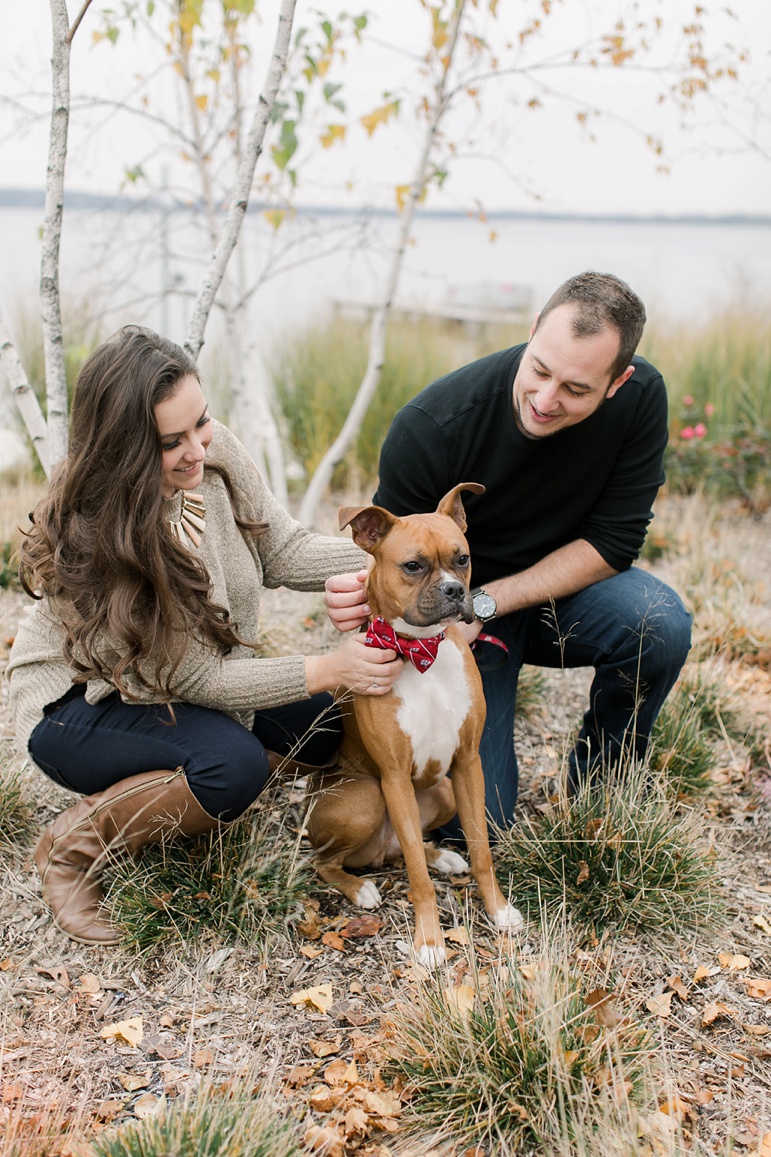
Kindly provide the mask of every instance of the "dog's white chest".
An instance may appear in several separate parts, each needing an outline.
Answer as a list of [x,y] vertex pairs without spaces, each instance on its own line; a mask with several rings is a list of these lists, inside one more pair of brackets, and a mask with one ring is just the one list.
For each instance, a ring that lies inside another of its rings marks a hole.
[[397,711],[397,721],[404,734],[411,739],[415,769],[418,776],[432,760],[442,775],[447,773],[459,743],[460,731],[471,707],[471,694],[465,670],[463,655],[454,642],[448,639],[440,645],[435,662],[426,673],[419,673],[411,664],[407,664],[392,692],[401,701]]

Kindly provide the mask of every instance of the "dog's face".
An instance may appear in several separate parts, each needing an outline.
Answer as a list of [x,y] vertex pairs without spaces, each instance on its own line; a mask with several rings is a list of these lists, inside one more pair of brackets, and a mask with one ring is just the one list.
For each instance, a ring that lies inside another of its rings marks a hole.
[[398,632],[401,624],[405,633],[419,633],[461,620],[472,623],[474,614],[469,591],[471,568],[468,544],[465,537],[466,520],[459,494],[464,488],[479,493],[485,489],[477,484],[461,484],[445,496],[435,513],[410,515],[400,519],[380,507],[340,508],[340,526],[351,525],[354,541],[374,558],[374,563],[367,580],[367,597],[374,616],[383,616]]

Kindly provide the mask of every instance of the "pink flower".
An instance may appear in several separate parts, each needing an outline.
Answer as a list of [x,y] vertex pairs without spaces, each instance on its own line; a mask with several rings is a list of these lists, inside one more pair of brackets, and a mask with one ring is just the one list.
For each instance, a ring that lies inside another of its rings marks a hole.
[[686,395],[683,399],[683,404],[688,407],[692,406],[694,403],[694,398],[690,395]]
[[686,426],[681,430],[680,435],[681,439],[689,440],[693,439],[695,435],[695,432],[694,428],[690,426]]
[[694,427],[693,434],[698,438],[703,438],[707,433],[707,427],[703,423],[699,423]]
[[704,412],[707,417],[711,417],[715,411],[715,407],[713,403],[707,402],[704,407]]

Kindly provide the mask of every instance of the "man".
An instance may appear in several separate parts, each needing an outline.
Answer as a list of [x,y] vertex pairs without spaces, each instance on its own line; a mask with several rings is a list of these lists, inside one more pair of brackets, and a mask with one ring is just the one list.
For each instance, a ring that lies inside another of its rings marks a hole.
[[[512,824],[519,778],[512,733],[518,676],[523,663],[555,668],[591,666],[595,669],[588,710],[568,763],[570,785],[647,749],[653,723],[686,658],[690,644],[690,618],[676,592],[632,565],[642,547],[657,491],[664,480],[662,464],[667,438],[667,404],[664,380],[653,366],[634,354],[645,323],[644,305],[628,286],[613,275],[588,272],[571,278],[550,297],[531,329],[529,342],[485,357],[434,382],[398,413],[382,447],[379,485],[373,500],[398,515],[434,510],[441,496],[459,481],[482,482],[484,495],[464,495],[478,620],[466,632],[471,643],[482,633],[498,642],[475,642],[487,703],[487,721],[481,747],[490,818],[499,825]],[[331,617],[342,630],[359,624],[366,610],[358,576],[328,583],[327,601]]]

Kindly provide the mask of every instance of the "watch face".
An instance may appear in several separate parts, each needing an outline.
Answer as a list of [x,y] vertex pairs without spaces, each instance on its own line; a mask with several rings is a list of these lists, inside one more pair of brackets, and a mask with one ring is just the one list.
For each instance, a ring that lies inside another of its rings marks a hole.
[[473,606],[475,615],[484,622],[492,618],[496,615],[497,605],[493,597],[485,592],[480,592],[473,597]]

